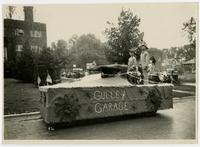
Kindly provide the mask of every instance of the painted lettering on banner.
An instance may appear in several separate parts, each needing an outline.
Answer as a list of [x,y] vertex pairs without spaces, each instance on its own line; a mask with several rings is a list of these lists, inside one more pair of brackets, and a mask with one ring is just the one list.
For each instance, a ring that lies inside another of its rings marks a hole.
[[[124,111],[128,110],[127,103],[125,100],[126,93],[124,89],[123,91],[117,90],[111,90],[113,91],[105,90],[103,91],[97,90],[95,92],[94,90],[94,95],[93,99],[97,101],[94,105],[94,110],[96,113],[100,113],[114,111]],[[106,99],[106,103],[105,101]]]

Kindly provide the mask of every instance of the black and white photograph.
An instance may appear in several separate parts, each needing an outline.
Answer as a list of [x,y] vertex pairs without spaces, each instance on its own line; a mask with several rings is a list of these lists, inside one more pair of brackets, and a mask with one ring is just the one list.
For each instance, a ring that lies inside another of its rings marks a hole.
[[112,142],[121,144],[129,142],[146,143],[150,140],[151,142],[164,144],[185,143],[197,144],[198,138],[197,114],[198,104],[197,87],[199,34],[198,33],[199,20],[198,15],[199,2],[130,2],[111,3],[101,3],[46,3],[5,3],[1,4],[2,10],[2,62],[3,67],[2,72],[3,93],[2,102],[2,139],[4,144],[15,143],[39,143],[58,142],[62,141],[75,143],[82,142],[93,143],[98,140],[99,143]]

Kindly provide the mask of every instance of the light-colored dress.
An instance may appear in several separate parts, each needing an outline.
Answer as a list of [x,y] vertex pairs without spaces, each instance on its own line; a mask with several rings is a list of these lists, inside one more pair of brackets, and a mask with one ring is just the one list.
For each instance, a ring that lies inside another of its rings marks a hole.
[[147,71],[149,63],[149,53],[147,51],[143,51],[140,56],[140,60],[142,67],[144,79],[144,84],[148,84],[148,71]]
[[148,73],[151,74],[155,73],[156,69],[155,71],[155,65],[151,63],[150,63],[148,67]]
[[139,65],[139,63],[134,56],[131,56],[129,59],[128,63],[128,67],[127,72],[128,72],[134,67]]
[[149,53],[147,51],[143,51],[140,56],[141,58],[140,57],[142,68],[144,69],[148,67],[149,63]]

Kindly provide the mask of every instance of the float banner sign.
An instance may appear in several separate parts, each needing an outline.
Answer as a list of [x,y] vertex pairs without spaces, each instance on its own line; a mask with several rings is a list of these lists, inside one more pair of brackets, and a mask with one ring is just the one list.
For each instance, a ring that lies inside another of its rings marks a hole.
[[[127,87],[104,87],[82,88],[50,88],[45,92],[41,92],[42,96],[42,99],[46,98],[45,103],[47,104],[42,106],[41,113],[43,117],[48,122],[55,122],[53,123],[62,122],[70,122],[76,120],[90,119],[108,117],[124,115],[140,113],[144,112],[155,111],[155,109],[159,109],[172,108],[172,86],[151,86],[153,87],[145,86],[138,87],[136,86],[129,86]],[[152,101],[155,101],[155,104],[152,104]],[[156,108],[155,106],[156,102],[158,105]],[[44,100],[41,101],[44,102]]]

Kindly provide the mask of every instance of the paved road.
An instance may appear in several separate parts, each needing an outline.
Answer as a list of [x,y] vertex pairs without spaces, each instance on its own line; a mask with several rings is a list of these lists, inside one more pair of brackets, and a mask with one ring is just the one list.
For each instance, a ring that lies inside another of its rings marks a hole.
[[147,140],[152,139],[195,139],[195,99],[194,95],[189,97],[181,98],[174,98],[174,109],[165,110],[159,111],[156,116],[146,117],[138,117],[125,120],[121,120],[109,122],[99,123],[81,126],[76,126],[68,128],[58,129],[54,131],[48,131],[39,115],[35,115],[19,117],[4,118],[4,136],[5,140],[42,140],[46,139],[51,140],[55,139],[58,140],[114,140],[123,139],[136,140],[143,139]]

